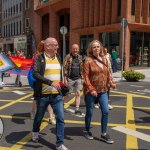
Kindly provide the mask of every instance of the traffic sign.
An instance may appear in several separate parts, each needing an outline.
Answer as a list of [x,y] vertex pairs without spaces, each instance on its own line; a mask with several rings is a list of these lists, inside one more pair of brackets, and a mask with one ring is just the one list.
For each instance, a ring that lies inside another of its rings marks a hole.
[[67,27],[63,26],[60,28],[60,33],[64,35],[67,34]]

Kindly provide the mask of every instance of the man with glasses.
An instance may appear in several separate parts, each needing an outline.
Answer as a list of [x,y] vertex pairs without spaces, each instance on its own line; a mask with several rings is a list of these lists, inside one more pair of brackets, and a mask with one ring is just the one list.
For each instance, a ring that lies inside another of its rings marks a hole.
[[57,53],[58,48],[59,48],[57,40],[54,38],[50,37],[45,40],[44,45],[44,49],[43,53],[38,55],[34,60],[33,75],[36,80],[35,83],[35,89],[34,96],[37,97],[37,111],[34,120],[32,134],[32,139],[35,143],[39,141],[39,134],[41,122],[43,118],[48,105],[50,104],[52,107],[54,111],[56,118],[56,139],[57,137],[56,144],[56,149],[59,150],[70,150],[64,146],[64,112],[63,101],[62,97],[59,92],[60,91],[60,87],[59,82],[60,82],[62,78],[61,73],[62,69],[60,59]]

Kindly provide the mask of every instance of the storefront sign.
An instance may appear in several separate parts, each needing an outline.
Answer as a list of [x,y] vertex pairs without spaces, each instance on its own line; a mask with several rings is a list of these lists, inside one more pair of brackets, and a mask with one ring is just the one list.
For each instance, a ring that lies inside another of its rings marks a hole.
[[14,43],[26,43],[27,39],[26,36],[22,36],[20,37],[14,38]]
[[13,38],[4,38],[3,40],[3,44],[9,44],[14,43],[14,42]]

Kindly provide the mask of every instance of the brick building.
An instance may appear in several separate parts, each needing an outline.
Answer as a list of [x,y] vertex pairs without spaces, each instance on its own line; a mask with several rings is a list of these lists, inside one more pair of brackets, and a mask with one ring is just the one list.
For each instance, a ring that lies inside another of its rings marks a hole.
[[36,38],[37,42],[49,36],[52,36],[57,38],[60,44],[60,48],[62,49],[62,36],[59,31],[61,26],[65,26],[68,28],[68,32],[66,36],[66,42],[67,48],[66,53],[70,52],[69,51],[69,46],[74,43],[80,44],[82,54],[86,53],[87,46],[89,42],[93,39],[97,39],[101,40],[104,46],[108,48],[108,49],[111,54],[111,49],[114,48],[118,51],[120,59],[122,55],[122,33],[121,22],[122,18],[127,18],[128,24],[125,30],[125,41],[126,63],[126,69],[132,66],[150,66],[150,0],[87,0],[52,0],[46,1],[38,0],[34,0],[35,20],[34,27],[34,31]]
[[18,50],[23,50],[27,56],[32,55],[31,40],[32,42],[31,37],[33,25],[32,26],[33,22],[34,6],[33,0],[32,1],[28,0],[0,0],[1,14],[0,18],[1,20],[1,40],[2,48],[6,53],[9,49],[12,53],[14,53]]

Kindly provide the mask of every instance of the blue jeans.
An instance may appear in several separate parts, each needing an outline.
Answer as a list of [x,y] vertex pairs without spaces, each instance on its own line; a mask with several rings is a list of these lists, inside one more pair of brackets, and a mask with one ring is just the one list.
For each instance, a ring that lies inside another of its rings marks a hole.
[[40,126],[46,110],[48,105],[50,104],[52,107],[56,117],[56,139],[57,137],[56,143],[56,147],[58,147],[62,144],[64,143],[64,108],[63,103],[62,96],[61,96],[57,94],[51,94],[47,95],[44,95],[40,98],[37,99],[37,111],[35,116],[33,126],[33,130],[31,131],[35,132],[39,132],[40,130]]
[[[108,110],[108,97],[107,92],[102,92],[104,93],[98,93],[98,99],[101,109],[102,114],[101,121],[101,131],[102,133],[106,133],[107,129],[108,117],[109,108]],[[85,97],[86,105],[86,109],[85,124],[86,131],[90,131],[91,117],[92,119],[93,110],[96,98],[97,97],[90,95],[92,94],[86,94]]]
[[112,59],[112,69],[113,73],[117,72],[117,63],[116,59]]

